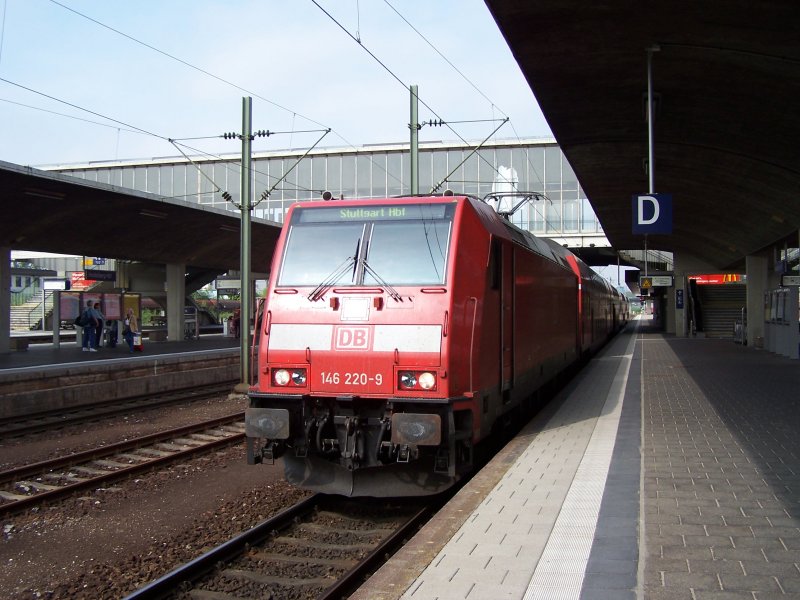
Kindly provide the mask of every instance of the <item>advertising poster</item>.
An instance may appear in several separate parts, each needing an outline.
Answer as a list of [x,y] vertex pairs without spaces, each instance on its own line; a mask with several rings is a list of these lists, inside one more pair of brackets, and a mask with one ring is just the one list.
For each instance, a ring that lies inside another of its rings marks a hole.
[[82,297],[81,306],[83,311],[87,307],[87,303],[91,300],[92,306],[96,303],[101,303],[101,312],[102,310],[102,293],[97,293],[83,292]]
[[107,293],[103,295],[102,311],[107,320],[118,320],[122,318],[121,294]]
[[123,317],[127,312],[128,308],[132,308],[134,313],[141,324],[141,296],[138,294],[124,294],[122,301],[122,309]]
[[77,317],[81,310],[80,301],[80,292],[73,292],[65,291],[60,293],[60,300],[59,304],[60,314],[60,319],[63,321],[73,321]]

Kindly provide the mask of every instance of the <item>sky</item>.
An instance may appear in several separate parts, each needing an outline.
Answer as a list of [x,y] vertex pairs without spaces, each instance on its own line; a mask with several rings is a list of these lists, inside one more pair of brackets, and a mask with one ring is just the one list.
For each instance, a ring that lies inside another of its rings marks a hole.
[[483,0],[71,0],[0,0],[0,160],[17,164],[40,166],[201,154],[226,155],[241,152],[239,140],[222,138],[223,133],[242,131],[242,97],[253,97],[252,128],[277,133],[253,141],[253,152],[312,147],[329,127],[319,146],[327,149],[409,141],[409,85],[419,85],[419,121],[444,119],[450,127],[423,126],[419,140],[484,140],[506,116],[511,119],[491,137],[498,139],[551,138],[550,128]]

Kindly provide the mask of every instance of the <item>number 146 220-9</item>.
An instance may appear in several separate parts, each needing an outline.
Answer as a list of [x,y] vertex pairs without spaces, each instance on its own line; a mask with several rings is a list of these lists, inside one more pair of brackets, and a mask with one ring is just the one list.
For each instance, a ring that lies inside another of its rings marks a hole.
[[358,385],[363,386],[374,383],[379,386],[382,385],[383,377],[380,373],[370,376],[365,373],[353,372],[347,372],[343,373],[335,372],[327,372],[323,371],[321,374],[321,380],[323,384],[332,385]]

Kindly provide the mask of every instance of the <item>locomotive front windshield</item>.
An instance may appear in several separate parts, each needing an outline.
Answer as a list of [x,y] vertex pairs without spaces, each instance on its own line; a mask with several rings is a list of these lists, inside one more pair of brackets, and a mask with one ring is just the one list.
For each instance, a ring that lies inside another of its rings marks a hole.
[[316,286],[327,281],[337,286],[385,285],[444,285],[455,204],[410,204],[355,207],[304,208],[295,210],[291,221],[277,284],[281,286]]

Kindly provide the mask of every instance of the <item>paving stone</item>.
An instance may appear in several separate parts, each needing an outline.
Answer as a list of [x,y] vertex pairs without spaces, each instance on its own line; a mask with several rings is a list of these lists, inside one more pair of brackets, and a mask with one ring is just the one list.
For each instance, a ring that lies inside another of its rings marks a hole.
[[[646,582],[659,581],[650,572],[676,568],[686,558],[693,574],[704,573],[697,587],[691,579],[664,571],[664,588],[645,586],[645,599],[690,597],[694,600],[765,600],[762,596],[781,590],[775,578],[800,581],[796,555],[800,555],[800,521],[792,518],[800,509],[793,486],[800,486],[799,440],[800,418],[793,391],[800,387],[800,371],[789,361],[763,353],[707,341],[648,336],[643,351],[643,444],[645,543],[647,551],[645,563]],[[717,576],[724,581],[737,590],[723,589],[713,583]],[[682,536],[684,545],[664,543],[677,534]],[[652,532],[652,518],[661,518],[658,532]],[[678,525],[668,520],[675,515],[680,519]],[[674,510],[667,499],[676,501]]]
[[729,591],[757,591],[778,593],[783,591],[778,583],[777,578],[770,576],[733,574],[723,573],[720,577],[722,584],[722,589]]
[[737,560],[718,559],[720,560],[688,560],[689,571],[693,573],[714,574],[720,574],[724,573],[745,575],[741,563]]

